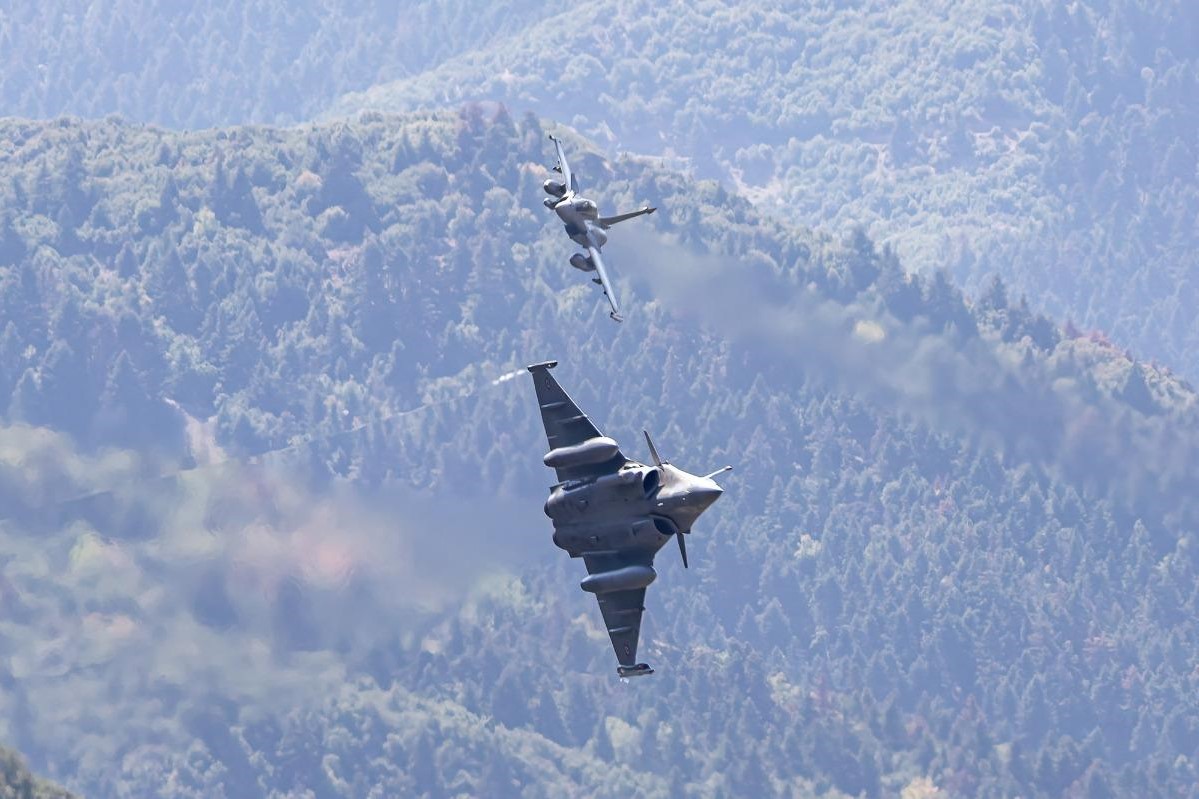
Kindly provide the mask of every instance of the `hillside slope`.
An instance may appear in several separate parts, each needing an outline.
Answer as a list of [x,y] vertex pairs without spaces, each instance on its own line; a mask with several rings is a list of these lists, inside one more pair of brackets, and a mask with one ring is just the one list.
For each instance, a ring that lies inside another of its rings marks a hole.
[[0,115],[45,118],[64,115],[98,118],[111,114],[175,128],[202,128],[217,125],[260,123],[288,124],[309,119],[341,94],[426,70],[499,36],[521,30],[543,13],[543,5],[521,1],[497,4],[468,0],[417,0],[400,4],[377,1],[347,4],[328,0],[183,3],[164,3],[151,8],[128,0],[58,0],[37,4],[6,4],[0,11]]
[[1192,3],[1137,0],[1067,4],[1030,0],[829,4],[729,3],[708,0],[679,7],[649,2],[604,2],[571,9],[428,70],[344,97],[333,113],[350,116],[362,109],[402,110],[470,100],[495,100],[573,125],[608,148],[669,156],[705,177],[715,177],[789,221],[844,233],[861,226],[877,241],[894,245],[907,269],[926,272],[945,264],[974,292],[982,292],[991,274],[1000,274],[1044,311],[1105,332],[1123,345],[1199,377],[1199,326],[1185,310],[1199,301],[1191,275],[1199,268],[1195,219],[1199,212],[1199,107],[1191,100],[1199,90],[1199,11]]
[[364,109],[442,108],[476,100],[504,101],[517,115],[529,109],[583,131],[606,149],[665,155],[735,189],[789,222],[844,233],[861,226],[877,241],[895,246],[906,269],[925,272],[946,264],[971,293],[982,293],[991,274],[1000,274],[1038,310],[1098,331],[1138,353],[1199,379],[1199,328],[1193,317],[1199,207],[1199,152],[1196,148],[1199,10],[1180,0],[1111,0],[1065,4],[1041,0],[827,4],[705,1],[684,5],[606,0],[564,8],[524,2],[499,6],[468,0],[424,0],[404,6],[323,2],[162,6],[149,13],[122,0],[57,0],[0,12],[0,115],[101,117],[111,113],[177,128],[254,123],[291,124],[324,112],[352,116]]
[[60,788],[37,778],[30,773],[21,758],[10,750],[0,747],[0,797],[7,799],[71,799],[71,794]]
[[[968,304],[946,275],[906,276],[893,254],[860,235],[842,241],[776,224],[740,198],[637,159],[610,163],[580,149],[573,163],[607,208],[653,201],[662,211],[608,245],[629,322],[611,325],[594,288],[566,264],[570,249],[540,203],[548,151],[541,122],[471,105],[460,114],[369,115],[352,124],[178,133],[108,122],[0,122],[3,204],[0,355],[0,493],[10,516],[0,527],[4,630],[4,734],[44,772],[87,794],[237,795],[263,793],[458,795],[885,795],[941,789],[953,796],[1178,795],[1197,783],[1195,522],[1199,521],[1195,393],[1096,337],[1063,331],[994,284]],[[726,494],[692,537],[692,569],[684,573],[665,551],[647,615],[646,654],[660,674],[632,685],[617,684],[592,599],[575,588],[581,569],[554,550],[540,509],[550,477],[524,364],[553,357],[562,381],[605,431],[632,448],[641,428],[653,430],[662,453],[688,469],[736,463]]]

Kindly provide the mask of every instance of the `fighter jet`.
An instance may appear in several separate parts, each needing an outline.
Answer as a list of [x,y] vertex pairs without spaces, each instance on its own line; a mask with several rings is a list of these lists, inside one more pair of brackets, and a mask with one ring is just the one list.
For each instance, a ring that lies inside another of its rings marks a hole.
[[595,594],[618,661],[618,674],[622,678],[652,674],[654,669],[636,659],[646,588],[656,579],[653,557],[673,536],[677,541],[684,567],[688,566],[685,538],[700,515],[722,495],[722,489],[712,478],[733,467],[727,466],[705,476],[692,475],[661,459],[647,431],[645,437],[653,463],[652,467],[624,456],[615,440],[603,435],[550,374],[556,360],[526,367],[531,372],[550,449],[542,461],[556,470],[558,482],[552,486],[543,510],[554,525],[553,541],[573,558],[582,557],[589,575],[579,584],[583,590]]
[[554,210],[563,223],[570,239],[587,250],[587,254],[576,253],[568,260],[572,266],[585,272],[596,272],[598,276],[592,280],[601,286],[611,307],[610,315],[613,320],[619,322],[623,321],[615,295],[601,257],[601,248],[607,241],[606,231],[617,223],[645,214],[652,214],[657,208],[646,206],[631,212],[610,217],[599,217],[596,202],[578,195],[578,184],[566,160],[561,141],[551,134],[549,138],[553,141],[556,148],[558,163],[553,169],[562,175],[563,181],[548,179],[542,184],[545,192],[552,196],[543,201],[546,207]]

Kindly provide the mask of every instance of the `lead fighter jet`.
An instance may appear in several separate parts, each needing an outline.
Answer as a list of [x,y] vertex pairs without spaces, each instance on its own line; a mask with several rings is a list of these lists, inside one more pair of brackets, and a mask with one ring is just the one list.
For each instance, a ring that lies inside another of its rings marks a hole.
[[598,276],[592,280],[602,287],[611,307],[610,317],[617,322],[623,321],[613,290],[602,260],[600,250],[607,240],[606,230],[618,223],[645,214],[652,214],[657,208],[646,206],[631,212],[610,217],[599,217],[596,202],[577,195],[577,181],[568,164],[560,140],[551,134],[549,138],[555,143],[558,162],[554,170],[562,175],[563,181],[549,179],[544,182],[543,189],[552,196],[543,202],[546,207],[554,210],[563,223],[570,239],[587,250],[587,255],[576,253],[568,260],[572,266],[586,272],[596,272]]
[[688,567],[685,538],[698,518],[723,492],[712,478],[733,467],[727,466],[703,477],[690,474],[661,460],[647,431],[645,437],[654,465],[649,466],[627,458],[614,440],[603,435],[550,375],[555,360],[529,366],[550,448],[542,461],[556,470],[558,481],[553,487],[543,509],[554,525],[553,542],[571,556],[583,558],[588,572],[579,587],[595,594],[618,661],[618,674],[623,677],[653,674],[651,667],[635,661],[646,588],[655,580],[654,556],[673,536],[677,540],[684,567]]

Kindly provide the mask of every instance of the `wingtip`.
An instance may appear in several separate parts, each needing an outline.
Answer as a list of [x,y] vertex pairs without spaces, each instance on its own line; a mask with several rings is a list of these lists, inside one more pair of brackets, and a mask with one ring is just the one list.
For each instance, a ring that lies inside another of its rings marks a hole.
[[624,320],[623,316],[615,312],[610,312],[610,318],[614,321],[621,324]]
[[539,370],[546,370],[555,368],[558,363],[556,360],[552,360],[529,365],[526,367],[529,372],[533,372]]
[[645,663],[638,663],[631,666],[618,665],[617,669],[619,677],[623,679],[636,676],[646,676],[654,674],[654,669]]

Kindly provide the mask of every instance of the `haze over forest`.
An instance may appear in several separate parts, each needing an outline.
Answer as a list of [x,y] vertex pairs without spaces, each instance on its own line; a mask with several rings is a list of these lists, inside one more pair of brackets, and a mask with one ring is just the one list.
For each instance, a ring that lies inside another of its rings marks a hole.
[[[0,9],[0,737],[38,773],[84,796],[563,796],[1190,796],[1199,782],[1199,540],[1199,332],[1195,320],[1199,10],[1169,0],[840,4],[599,2],[576,8],[428,0],[405,10],[262,1],[155,11],[113,0]],[[593,599],[576,588],[584,570],[550,543],[543,435],[524,364],[555,358],[563,387],[635,458],[642,427],[674,463],[700,473],[734,462],[725,494],[690,538],[691,570],[664,549],[648,600],[642,648],[658,675],[621,685]],[[563,136],[582,185],[606,212],[653,202],[660,212],[614,234],[606,250],[628,321],[614,326],[542,202],[550,130]],[[23,770],[5,765],[9,785],[34,785]]]

